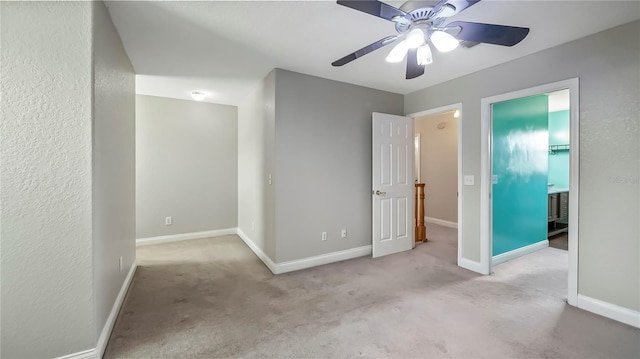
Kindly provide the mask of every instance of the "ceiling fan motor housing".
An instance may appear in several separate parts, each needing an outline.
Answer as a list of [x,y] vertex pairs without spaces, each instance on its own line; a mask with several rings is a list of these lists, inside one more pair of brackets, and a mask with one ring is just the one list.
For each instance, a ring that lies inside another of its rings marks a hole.
[[402,34],[406,32],[411,29],[415,25],[425,25],[425,27],[437,27],[443,24],[446,18],[441,17],[433,18],[436,14],[433,7],[422,7],[408,12],[409,17],[407,21],[400,19],[394,23],[397,32]]

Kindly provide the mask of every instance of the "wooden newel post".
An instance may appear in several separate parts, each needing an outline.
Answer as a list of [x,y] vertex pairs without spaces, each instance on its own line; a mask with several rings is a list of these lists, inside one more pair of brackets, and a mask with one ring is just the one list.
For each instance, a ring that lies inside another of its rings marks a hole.
[[424,200],[425,196],[424,191],[425,183],[415,183],[416,190],[415,199],[415,221],[416,225],[415,230],[415,242],[427,242],[426,232],[426,228],[424,220]]

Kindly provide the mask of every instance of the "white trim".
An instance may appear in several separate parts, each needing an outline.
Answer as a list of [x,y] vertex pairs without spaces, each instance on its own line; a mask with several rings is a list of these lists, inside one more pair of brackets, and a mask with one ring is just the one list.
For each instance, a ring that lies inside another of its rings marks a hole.
[[477,273],[484,274],[490,274],[488,273],[483,272],[484,268],[481,264],[482,263],[474,261],[464,258],[458,258],[458,263],[457,261],[458,266]]
[[458,222],[456,227],[457,229],[457,254],[458,262],[464,258],[462,258],[463,252],[463,202],[463,140],[463,119],[462,102],[455,105],[457,105],[459,113],[458,120],[458,129],[457,148],[458,154],[457,175],[458,179],[457,186],[457,218]]
[[276,265],[249,237],[239,228],[237,228],[236,231],[237,234],[244,242],[255,254],[267,267],[273,274],[277,274]]
[[[437,114],[450,111],[457,110],[461,111],[462,104],[460,103],[456,103],[454,104],[448,105],[435,108],[414,113],[405,115],[408,117],[414,118],[427,116],[430,115]],[[461,112],[460,114],[459,118],[463,117]]]
[[421,180],[421,133],[415,131],[415,118],[414,121],[414,173],[417,174],[416,183],[422,183]]
[[457,235],[458,240],[457,251],[458,265],[465,268],[481,273],[484,273],[480,270],[469,269],[476,266],[466,267],[460,263],[468,263],[466,262],[476,263],[465,259],[462,257],[464,244],[463,239],[463,194],[463,141],[462,137],[463,131],[463,117],[462,102],[444,106],[406,115],[413,118],[425,116],[450,111],[455,110],[459,110],[458,125],[457,144],[458,156],[457,171],[458,183],[457,187],[458,193],[457,203],[458,217],[458,222],[455,228],[459,229]]
[[568,293],[567,300],[570,305],[577,305],[578,287],[578,260],[579,246],[578,242],[579,214],[579,114],[579,78],[572,78],[566,80],[481,99],[481,172],[480,235],[481,263],[485,272],[491,273],[491,250],[492,246],[491,239],[491,163],[490,159],[491,139],[491,104],[498,102],[566,89],[570,89],[570,129],[571,149],[570,154],[569,215],[571,219],[569,223],[568,248],[569,261],[568,272]]
[[299,259],[276,264],[276,274],[279,274],[304,269],[331,263],[355,258],[364,256],[368,256],[372,254],[372,245],[365,245],[367,246],[358,247],[340,251]]
[[98,358],[102,358],[112,331],[118,315],[135,274],[137,267],[136,261],[134,260],[113,305],[112,309],[107,319],[97,343],[95,350]]
[[490,199],[491,187],[491,161],[490,157],[491,149],[491,103],[489,99],[481,99],[481,148],[480,152],[481,158],[480,189],[480,261],[482,268],[482,273],[491,274],[491,244],[490,239],[492,228],[491,220],[492,202]]
[[58,359],[95,359],[102,358],[103,355],[114,325],[134,276],[137,266],[136,261],[134,260],[120,290],[109,315],[106,321],[97,343],[96,348],[91,349],[67,355],[55,358]]
[[636,311],[603,301],[580,294],[577,294],[577,307],[590,312],[615,320],[640,329],[640,312]]
[[88,350],[87,350],[71,354],[55,358],[56,359],[95,359],[99,358],[96,353],[96,349],[90,349]]
[[334,252],[311,257],[279,263],[274,263],[248,236],[239,228],[237,228],[237,234],[245,243],[267,267],[273,274],[280,274],[322,265],[369,255],[372,255],[372,246],[370,245]]
[[494,266],[522,256],[528,254],[532,253],[537,251],[548,247],[549,243],[548,238],[539,242],[534,243],[511,251],[500,254],[492,257],[491,263],[493,267]]
[[141,238],[136,239],[136,246],[141,246],[158,244],[165,243],[188,240],[222,236],[236,234],[238,230],[235,228],[228,228],[226,229],[212,230],[197,232],[185,233],[169,235]]
[[458,223],[450,221],[440,219],[431,217],[426,217],[425,215],[424,220],[424,221],[428,223],[437,224],[445,227],[457,229],[458,227]]
[[579,245],[578,241],[579,235],[579,174],[579,150],[580,146],[579,141],[580,136],[579,123],[579,79],[576,78],[568,80],[570,92],[570,144],[571,148],[570,155],[570,183],[569,206],[569,215],[571,219],[568,226],[568,253],[569,257],[568,284],[568,304],[577,306],[578,287],[578,261]]

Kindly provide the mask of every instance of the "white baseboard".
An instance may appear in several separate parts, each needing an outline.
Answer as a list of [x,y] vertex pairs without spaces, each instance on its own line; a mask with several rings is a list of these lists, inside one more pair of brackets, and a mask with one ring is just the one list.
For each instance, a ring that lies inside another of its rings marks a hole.
[[279,263],[275,263],[238,227],[237,234],[268,268],[274,274],[280,274],[308,268],[364,256],[371,255],[372,251],[371,245],[364,246],[336,252],[295,260]]
[[186,233],[160,236],[141,238],[136,239],[136,246],[141,246],[150,245],[173,242],[187,240],[221,236],[228,235],[236,234],[237,232],[236,228],[228,228],[226,229],[212,230],[197,232]]
[[129,271],[117,296],[98,340],[95,350],[98,358],[102,358],[112,331],[118,315],[135,274],[137,267],[136,261],[134,260]]
[[603,301],[579,294],[577,295],[577,307],[590,312],[615,320],[640,329],[640,312],[636,311]]
[[358,247],[341,251],[334,252],[316,256],[295,260],[279,263],[276,264],[276,274],[284,273],[303,269],[341,261],[355,258],[370,255],[372,254],[372,248],[371,244],[366,246]]
[[436,224],[446,227],[458,229],[458,223],[450,221],[440,219],[431,217],[427,217],[425,216],[424,220],[426,221],[424,222]]
[[483,267],[480,262],[473,261],[465,258],[459,258],[458,261],[458,266],[477,273],[486,275],[490,273],[484,273]]
[[508,261],[522,256],[548,247],[550,242],[547,240],[542,240],[542,241],[534,243],[530,245],[507,252],[492,257],[491,262],[492,266],[494,266]]
[[109,338],[117,317],[134,276],[137,266],[135,259],[117,296],[111,311],[107,319],[97,343],[96,348],[91,349],[63,356],[55,358],[58,359],[97,359],[102,358]]
[[97,356],[96,349],[91,349],[83,351],[55,358],[56,359],[98,359],[99,357]]
[[276,266],[274,262],[251,240],[240,228],[236,228],[236,233],[244,242],[256,255],[267,267],[273,274],[277,274],[276,271]]

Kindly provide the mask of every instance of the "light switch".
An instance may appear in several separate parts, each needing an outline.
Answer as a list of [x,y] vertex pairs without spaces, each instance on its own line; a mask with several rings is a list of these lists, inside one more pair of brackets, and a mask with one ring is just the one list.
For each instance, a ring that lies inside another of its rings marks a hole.
[[464,178],[464,185],[469,186],[473,186],[475,181],[474,175],[465,175]]
[[498,184],[498,175],[492,175],[492,184]]

